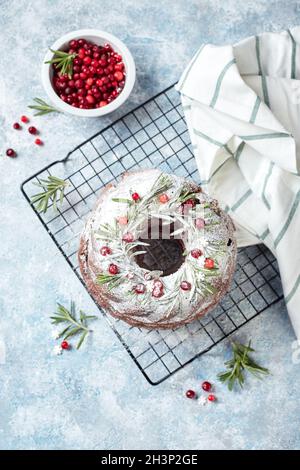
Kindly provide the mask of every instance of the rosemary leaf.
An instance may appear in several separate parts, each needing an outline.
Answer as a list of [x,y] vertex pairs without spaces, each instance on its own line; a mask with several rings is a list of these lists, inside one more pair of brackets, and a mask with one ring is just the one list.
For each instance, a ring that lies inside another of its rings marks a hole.
[[266,368],[262,367],[253,360],[248,354],[255,351],[251,346],[251,342],[250,340],[247,346],[236,342],[232,342],[233,358],[225,362],[225,365],[228,370],[217,375],[219,379],[222,383],[227,383],[228,388],[231,392],[236,384],[237,382],[242,389],[245,381],[244,372],[247,371],[256,377],[260,378],[264,375],[268,375],[270,371]]
[[28,108],[36,110],[37,111],[39,111],[33,115],[35,116],[39,116],[47,114],[54,112],[60,113],[60,111],[54,107],[48,104],[43,100],[39,98],[34,98],[33,101],[38,104],[36,104],[28,105]]
[[50,203],[52,202],[54,210],[57,210],[57,200],[59,199],[60,204],[62,204],[64,196],[64,191],[65,187],[69,184],[68,181],[50,175],[47,179],[41,179],[40,182],[34,182],[35,185],[43,189],[43,191],[39,193],[32,196],[31,199],[32,204],[36,206],[37,210],[45,213],[48,208]]
[[57,311],[49,318],[52,320],[52,324],[66,323],[69,325],[63,329],[59,335],[60,339],[62,336],[65,340],[81,333],[81,336],[77,345],[77,349],[79,349],[85,338],[90,331],[87,326],[87,320],[92,320],[98,317],[90,315],[85,315],[81,310],[80,312],[79,319],[77,319],[74,302],[72,302],[69,310],[61,304],[57,303]]

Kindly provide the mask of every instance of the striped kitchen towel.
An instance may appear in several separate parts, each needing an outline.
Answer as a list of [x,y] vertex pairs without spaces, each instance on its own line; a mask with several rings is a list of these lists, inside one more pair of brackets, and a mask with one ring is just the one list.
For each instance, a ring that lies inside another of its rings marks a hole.
[[233,46],[202,45],[184,72],[177,86],[182,96],[182,102],[200,175],[205,190],[218,200],[235,221],[239,246],[264,242],[277,257],[287,308],[297,336],[300,339],[300,131],[300,26],[281,33],[267,33],[246,39]]

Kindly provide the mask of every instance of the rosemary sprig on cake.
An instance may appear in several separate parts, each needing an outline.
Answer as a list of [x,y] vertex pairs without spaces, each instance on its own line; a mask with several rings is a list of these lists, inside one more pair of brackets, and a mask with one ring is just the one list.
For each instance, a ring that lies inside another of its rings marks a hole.
[[38,182],[34,182],[33,184],[43,189],[42,191],[36,194],[31,197],[31,202],[35,205],[37,210],[45,213],[52,202],[54,210],[57,210],[57,203],[62,204],[64,197],[64,192],[65,188],[69,185],[69,182],[63,179],[50,175],[46,179],[42,179]]
[[229,361],[225,362],[225,364],[228,370],[217,375],[219,379],[222,383],[227,383],[228,388],[230,391],[233,390],[235,384],[238,384],[242,389],[245,381],[244,375],[247,370],[249,372],[258,378],[260,378],[264,375],[268,375],[270,371],[266,368],[262,367],[253,360],[249,355],[250,352],[256,352],[251,346],[251,342],[250,340],[247,346],[237,342],[232,342],[233,357]]
[[35,116],[39,116],[47,114],[54,112],[60,113],[60,111],[51,105],[50,105],[43,100],[39,98],[34,98],[33,100],[36,104],[29,105],[28,108],[36,110],[37,111],[39,111],[33,115]]
[[74,58],[78,55],[75,53],[70,54],[68,53],[63,51],[50,49],[51,51],[54,55],[52,59],[48,61],[44,62],[47,64],[55,64],[56,66],[60,71],[61,75],[68,75],[69,79],[71,79],[73,75],[73,64]]
[[98,318],[95,316],[87,315],[80,311],[79,318],[77,318],[75,310],[75,305],[72,301],[70,307],[69,311],[66,307],[58,303],[57,311],[50,317],[52,320],[52,324],[68,324],[68,326],[63,329],[59,335],[60,339],[61,337],[65,340],[71,337],[75,336],[80,335],[80,337],[76,347],[78,349],[80,348],[83,342],[90,331],[87,324],[88,320],[92,320]]

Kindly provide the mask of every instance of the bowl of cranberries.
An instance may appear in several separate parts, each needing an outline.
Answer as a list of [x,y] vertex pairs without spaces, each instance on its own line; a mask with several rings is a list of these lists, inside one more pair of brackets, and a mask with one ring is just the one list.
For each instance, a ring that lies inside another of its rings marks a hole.
[[129,96],[133,88],[135,80],[135,66],[133,58],[125,44],[112,34],[97,30],[87,29],[68,33],[56,41],[51,47],[46,55],[42,68],[42,81],[46,92],[53,103],[60,111],[83,117],[98,117],[109,113],[115,110],[124,103]]

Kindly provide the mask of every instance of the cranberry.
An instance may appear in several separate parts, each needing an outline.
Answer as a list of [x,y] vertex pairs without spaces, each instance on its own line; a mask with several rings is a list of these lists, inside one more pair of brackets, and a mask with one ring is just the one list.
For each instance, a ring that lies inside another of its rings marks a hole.
[[123,234],[122,240],[127,243],[130,243],[134,241],[134,237],[132,233],[128,232],[127,232]]
[[78,48],[78,41],[76,40],[71,40],[69,43],[69,48],[76,49]]
[[131,196],[134,201],[136,201],[140,200],[140,197],[138,193],[137,192],[133,192]]
[[37,134],[37,130],[34,126],[30,126],[28,129],[28,131],[29,133],[34,135]]
[[180,285],[180,288],[185,291],[187,291],[191,290],[191,288],[192,286],[190,282],[186,281],[182,281]]
[[195,249],[191,250],[191,256],[196,259],[197,259],[202,255],[202,251],[199,249]]
[[119,273],[119,269],[117,265],[113,264],[111,264],[110,263],[109,268],[108,270],[110,274],[115,275]]
[[94,82],[94,79],[90,77],[90,78],[87,79],[86,82],[90,87]]
[[212,386],[210,382],[206,381],[205,380],[202,384],[202,389],[207,392],[209,392],[211,390]]
[[122,72],[120,71],[116,71],[114,74],[115,79],[119,82],[123,80],[124,76]]
[[87,74],[85,72],[81,72],[80,74],[80,78],[84,80],[87,79]]
[[69,87],[68,87],[64,90],[66,95],[70,95],[72,93],[72,89]]
[[12,157],[13,158],[17,156],[16,152],[11,148],[10,148],[6,150],[6,154],[8,157]]
[[83,59],[83,63],[86,65],[90,65],[90,64],[92,60],[87,54]]
[[115,64],[114,69],[116,71],[123,71],[124,67],[124,65],[121,61],[120,63]]
[[216,400],[216,396],[212,394],[208,395],[207,399],[212,402],[215,402]]
[[213,269],[214,267],[214,260],[210,258],[206,258],[205,260],[204,267],[207,269]]
[[107,66],[107,62],[106,59],[101,58],[99,61],[100,66],[102,67],[106,67]]
[[36,138],[38,139],[35,139],[35,144],[41,146],[39,145],[43,145],[43,143],[41,139],[40,138]]
[[28,123],[29,122],[29,118],[27,116],[23,115],[21,117],[21,121],[24,123]]
[[169,200],[169,198],[167,194],[164,193],[160,195],[159,198],[159,202],[165,204],[163,203],[167,203]]
[[201,229],[203,229],[205,226],[205,220],[202,218],[198,218],[195,220],[195,224],[196,228]]
[[62,349],[66,350],[69,349],[69,344],[68,342],[64,340],[65,341],[62,341],[61,345]]
[[190,399],[195,399],[196,397],[196,392],[193,390],[187,390],[186,393],[186,397]]
[[86,40],[82,38],[81,37],[78,41],[78,45],[81,46],[83,46],[86,42]]
[[106,246],[103,246],[102,248],[101,246],[100,253],[103,257],[104,256],[110,255],[112,253],[112,249],[111,251],[110,247]]
[[115,52],[114,57],[117,62],[120,62],[122,59],[121,54],[120,56],[117,52],[116,54]]
[[107,105],[107,101],[102,101],[99,103],[99,107],[102,107]]
[[17,130],[20,130],[21,128],[20,124],[17,122],[13,124],[13,128]]
[[164,292],[163,288],[164,288],[162,281],[161,281],[157,279],[154,282],[154,286],[152,292],[152,296],[156,298],[161,298],[159,297],[163,296]]
[[145,285],[141,283],[141,284],[136,285],[134,288],[134,292],[137,294],[141,294],[145,293],[146,289]]
[[86,100],[89,104],[94,104],[95,102],[95,98],[91,95],[87,95]]
[[74,66],[80,66],[82,63],[82,59],[78,57],[76,57],[73,62]]
[[84,83],[82,79],[77,79],[79,80],[76,80],[74,84],[77,89],[81,89],[83,87]]

